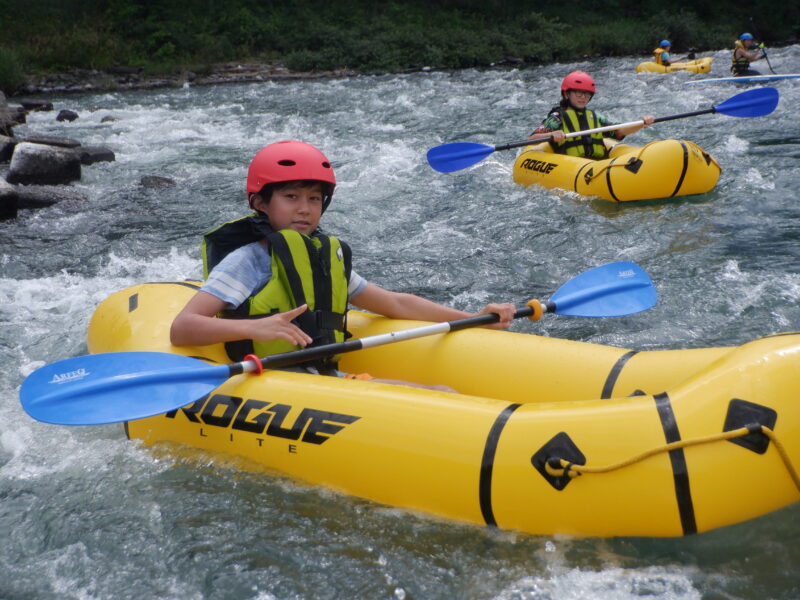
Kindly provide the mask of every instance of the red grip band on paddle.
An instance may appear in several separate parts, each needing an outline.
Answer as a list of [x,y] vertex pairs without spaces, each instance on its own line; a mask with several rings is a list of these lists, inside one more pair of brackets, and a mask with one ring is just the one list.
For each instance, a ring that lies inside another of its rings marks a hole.
[[259,375],[263,373],[263,366],[260,358],[253,354],[249,354],[244,357],[243,361],[253,361],[256,365],[256,370],[252,373],[255,375]]
[[542,316],[544,312],[540,301],[535,299],[531,299],[525,304],[533,310],[532,314],[528,316],[529,320],[538,321]]

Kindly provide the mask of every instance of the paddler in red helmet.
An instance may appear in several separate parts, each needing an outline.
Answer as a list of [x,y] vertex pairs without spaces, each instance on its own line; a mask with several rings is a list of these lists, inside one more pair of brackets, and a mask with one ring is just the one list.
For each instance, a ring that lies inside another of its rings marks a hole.
[[584,135],[567,139],[564,134],[614,125],[603,116],[586,107],[596,91],[596,86],[592,77],[581,71],[575,71],[568,74],[563,80],[561,86],[561,101],[551,111],[529,138],[534,140],[552,136],[551,144],[556,153],[602,160],[607,157],[607,150],[602,138],[608,137],[620,140],[644,127],[652,124],[656,118],[652,115],[646,115],[641,119],[644,123],[621,128],[616,130]]
[[[249,166],[246,189],[251,214],[223,225],[205,234],[203,244],[205,283],[172,322],[170,340],[176,346],[224,343],[231,360],[242,360],[247,354],[268,355],[306,347],[340,342],[346,338],[346,311],[350,305],[392,318],[439,322],[464,318],[475,314],[497,313],[501,321],[487,327],[501,329],[509,327],[516,309],[512,303],[490,303],[477,313],[472,313],[445,306],[413,294],[390,291],[359,276],[352,267],[350,250],[346,243],[319,229],[320,219],[331,202],[336,184],[332,163],[315,146],[299,141],[283,141],[270,144],[256,154]],[[337,357],[329,357],[286,369],[340,377],[354,377],[338,370]],[[380,379],[384,382],[417,385],[413,383]],[[355,378],[370,379],[367,374],[358,374]]]

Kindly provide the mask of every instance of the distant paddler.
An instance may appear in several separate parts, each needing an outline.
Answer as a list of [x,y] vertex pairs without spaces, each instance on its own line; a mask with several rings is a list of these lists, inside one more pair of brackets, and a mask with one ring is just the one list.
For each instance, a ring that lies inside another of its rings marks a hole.
[[695,55],[692,51],[687,57],[673,59],[670,54],[671,46],[671,41],[665,39],[660,42],[658,47],[653,50],[654,60],[655,63],[662,66],[667,67],[677,63],[695,59]]
[[750,63],[765,58],[764,43],[756,44],[752,34],[745,32],[735,41],[732,59],[731,72],[737,76],[745,76],[760,75],[760,72],[750,68]]

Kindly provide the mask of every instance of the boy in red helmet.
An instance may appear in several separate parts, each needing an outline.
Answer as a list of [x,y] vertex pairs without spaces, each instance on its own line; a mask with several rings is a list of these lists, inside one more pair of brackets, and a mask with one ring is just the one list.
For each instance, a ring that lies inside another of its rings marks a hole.
[[[346,335],[345,316],[348,304],[395,319],[445,321],[467,317],[472,314],[441,305],[412,294],[393,292],[367,282],[351,268],[350,249],[345,243],[320,231],[318,224],[332,197],[336,182],[331,164],[317,148],[303,142],[285,141],[268,145],[256,154],[248,169],[247,186],[248,203],[255,212],[247,217],[227,223],[204,236],[203,253],[206,282],[173,321],[170,334],[174,345],[200,345],[224,343],[232,360],[241,360],[247,354],[267,355],[308,346],[343,341]],[[493,312],[501,317],[495,328],[508,328],[516,308],[509,303],[487,305],[478,314]],[[332,358],[304,364],[303,370],[331,375],[343,375]]]
[[620,140],[644,127],[653,123],[655,117],[651,115],[643,117],[644,124],[631,126],[613,131],[601,132],[566,139],[565,134],[608,126],[613,124],[604,117],[585,107],[596,92],[595,82],[592,77],[582,71],[576,71],[567,75],[563,80],[561,86],[562,98],[559,105],[553,108],[537,129],[528,138],[533,140],[551,136],[554,150],[558,153],[594,159],[602,159],[607,157],[607,150],[602,138],[611,137]]

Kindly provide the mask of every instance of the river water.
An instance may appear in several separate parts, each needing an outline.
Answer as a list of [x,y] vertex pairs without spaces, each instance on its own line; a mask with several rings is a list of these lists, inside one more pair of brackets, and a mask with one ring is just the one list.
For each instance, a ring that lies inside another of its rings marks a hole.
[[[200,277],[199,233],[245,212],[243,188],[248,160],[263,144],[282,139],[301,139],[318,145],[333,161],[340,185],[322,224],[351,243],[358,272],[386,288],[417,293],[471,311],[491,300],[521,303],[531,297],[546,298],[577,272],[615,260],[634,260],[648,272],[658,288],[659,304],[645,313],[618,319],[547,318],[513,325],[519,331],[645,350],[741,344],[765,334],[800,329],[800,169],[800,135],[794,109],[800,102],[800,80],[775,82],[782,98],[774,114],[756,119],[709,115],[657,124],[630,137],[631,144],[676,137],[693,141],[715,156],[723,170],[718,186],[706,195],[622,205],[546,189],[521,188],[510,180],[515,151],[496,152],[473,167],[444,176],[425,163],[426,149],[445,142],[469,141],[493,144],[524,139],[556,101],[560,79],[572,69],[594,73],[600,90],[591,106],[619,122],[708,108],[748,88],[737,85],[682,86],[695,74],[635,75],[636,57],[521,69],[479,70],[52,97],[56,110],[69,107],[81,115],[74,123],[56,123],[54,113],[33,113],[17,135],[59,135],[114,149],[117,161],[84,167],[82,180],[71,187],[86,195],[0,223],[0,410],[0,598],[74,599],[133,598],[300,600],[320,598],[509,600],[759,598],[800,598],[800,505],[743,524],[683,539],[538,537],[475,527],[393,509],[262,474],[243,473],[218,456],[187,458],[127,441],[119,426],[68,428],[35,423],[20,408],[17,391],[25,376],[44,363],[86,353],[85,331],[94,307],[112,292],[135,283]],[[771,65],[779,72],[798,72],[800,46],[771,50]],[[177,186],[153,190],[139,185],[143,175],[170,176]],[[726,76],[727,51],[719,51],[712,76]]]

